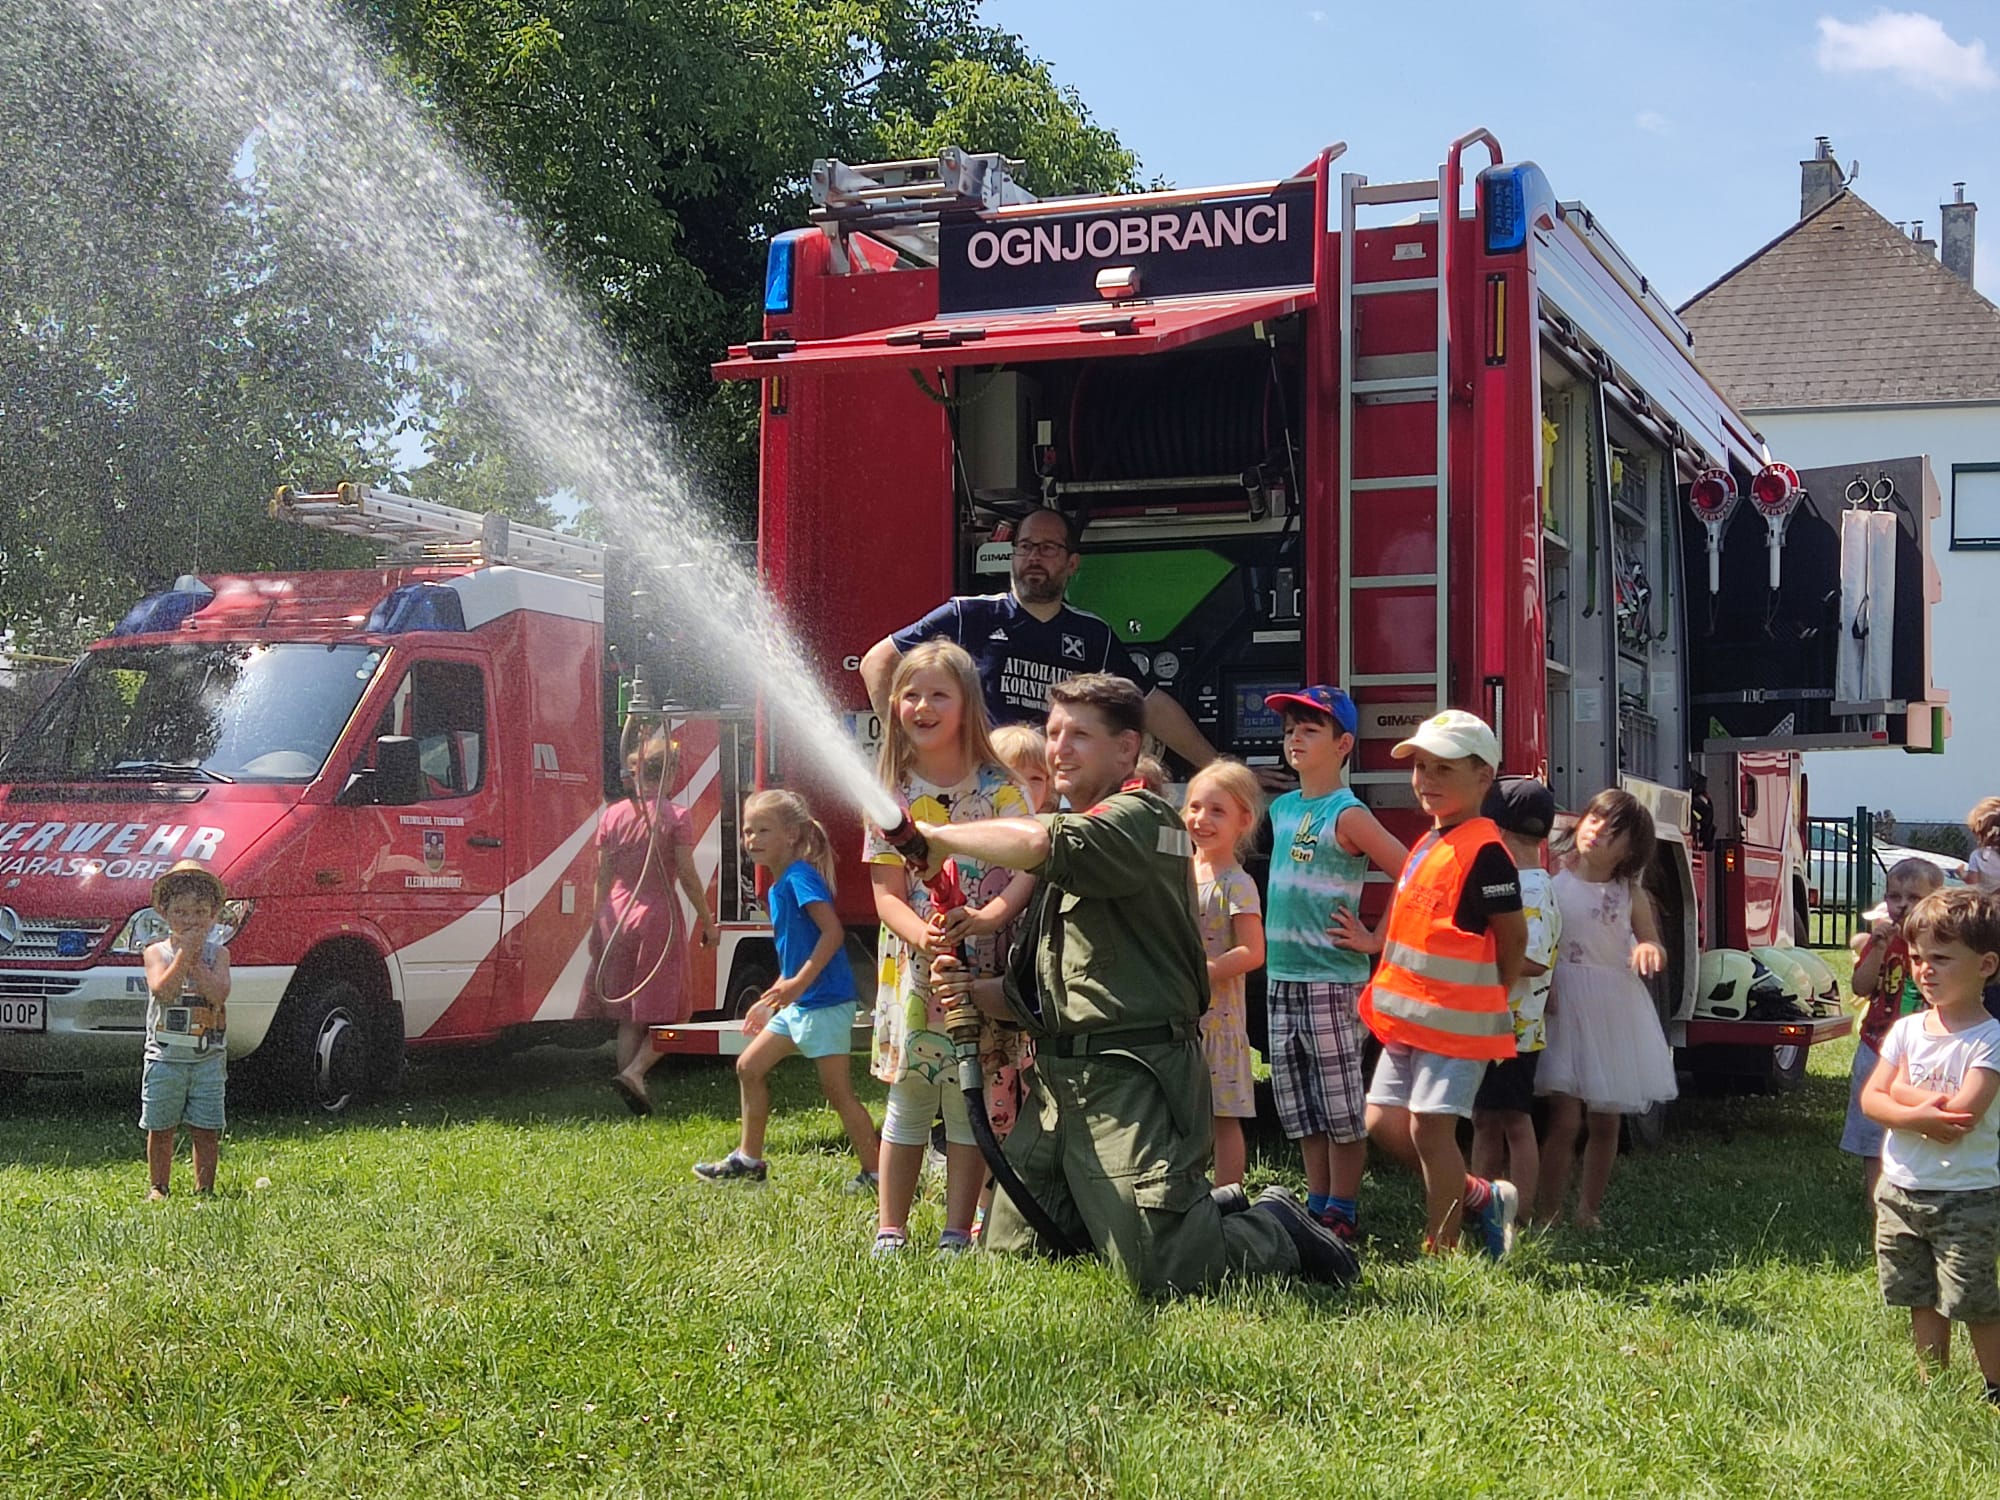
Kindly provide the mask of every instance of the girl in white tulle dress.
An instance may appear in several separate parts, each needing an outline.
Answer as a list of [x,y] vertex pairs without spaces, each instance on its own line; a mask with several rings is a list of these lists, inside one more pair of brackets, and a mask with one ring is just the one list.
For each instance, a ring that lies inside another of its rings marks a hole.
[[1594,1229],[1617,1157],[1621,1118],[1677,1095],[1673,1058],[1644,978],[1659,973],[1666,963],[1651,906],[1638,881],[1653,859],[1655,836],[1650,812],[1629,793],[1615,789],[1602,792],[1587,805],[1552,889],[1563,923],[1547,1016],[1548,1042],[1537,1071],[1536,1091],[1551,1098],[1537,1218],[1544,1224],[1560,1218],[1574,1166],[1578,1136],[1587,1122],[1584,1169],[1573,1222]]

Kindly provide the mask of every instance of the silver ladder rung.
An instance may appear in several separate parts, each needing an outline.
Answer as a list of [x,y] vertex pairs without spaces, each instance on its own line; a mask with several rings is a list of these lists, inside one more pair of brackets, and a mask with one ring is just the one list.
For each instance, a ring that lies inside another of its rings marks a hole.
[[1351,587],[1357,589],[1377,589],[1435,587],[1437,583],[1436,573],[1412,573],[1408,574],[1350,576],[1349,582]]
[[1420,392],[1435,395],[1438,382],[1434,375],[1373,379],[1352,381],[1350,391],[1357,395],[1411,393]]
[[1351,493],[1423,488],[1434,488],[1439,481],[1435,474],[1424,475],[1394,476],[1351,480],[1349,487]]
[[1436,202],[1440,193],[1436,179],[1424,180],[1362,185],[1354,189],[1353,200],[1358,204],[1381,205],[1422,202]]
[[1412,292],[1435,291],[1438,285],[1437,278],[1433,277],[1357,282],[1352,289],[1353,296],[1370,296]]
[[1381,770],[1362,770],[1348,772],[1347,779],[1351,785],[1407,784],[1409,779],[1409,771]]
[[1349,676],[1347,685],[1351,687],[1438,687],[1440,677],[1435,673],[1418,673],[1408,674],[1390,673],[1386,674],[1353,674]]

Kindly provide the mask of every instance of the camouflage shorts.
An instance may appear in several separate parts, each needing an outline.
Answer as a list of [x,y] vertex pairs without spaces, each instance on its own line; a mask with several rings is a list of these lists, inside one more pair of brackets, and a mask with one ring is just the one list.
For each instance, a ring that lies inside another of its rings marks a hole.
[[2000,1259],[2000,1188],[1960,1191],[1903,1189],[1884,1178],[1876,1191],[1876,1251],[1879,1282],[1885,1302],[1892,1307],[1930,1308],[1950,1319],[1975,1324],[2000,1322],[2000,1279],[1996,1279],[1996,1259]]

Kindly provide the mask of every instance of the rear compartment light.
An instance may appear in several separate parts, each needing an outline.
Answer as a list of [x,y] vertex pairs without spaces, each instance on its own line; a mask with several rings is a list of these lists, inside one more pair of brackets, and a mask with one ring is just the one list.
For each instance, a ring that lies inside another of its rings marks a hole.
[[768,248],[764,290],[763,311],[768,316],[785,316],[792,312],[794,303],[795,247],[800,231],[789,231],[775,237]]

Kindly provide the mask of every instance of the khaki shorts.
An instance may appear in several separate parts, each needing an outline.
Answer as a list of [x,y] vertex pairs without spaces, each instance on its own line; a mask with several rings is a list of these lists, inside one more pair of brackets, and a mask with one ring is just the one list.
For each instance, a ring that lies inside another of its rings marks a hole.
[[1884,1178],[1877,1190],[1876,1249],[1879,1282],[1885,1302],[1891,1307],[1932,1308],[1948,1319],[1975,1324],[2000,1323],[2000,1279],[1996,1279],[1996,1259],[2000,1259],[2000,1188],[1960,1191],[1906,1190]]

